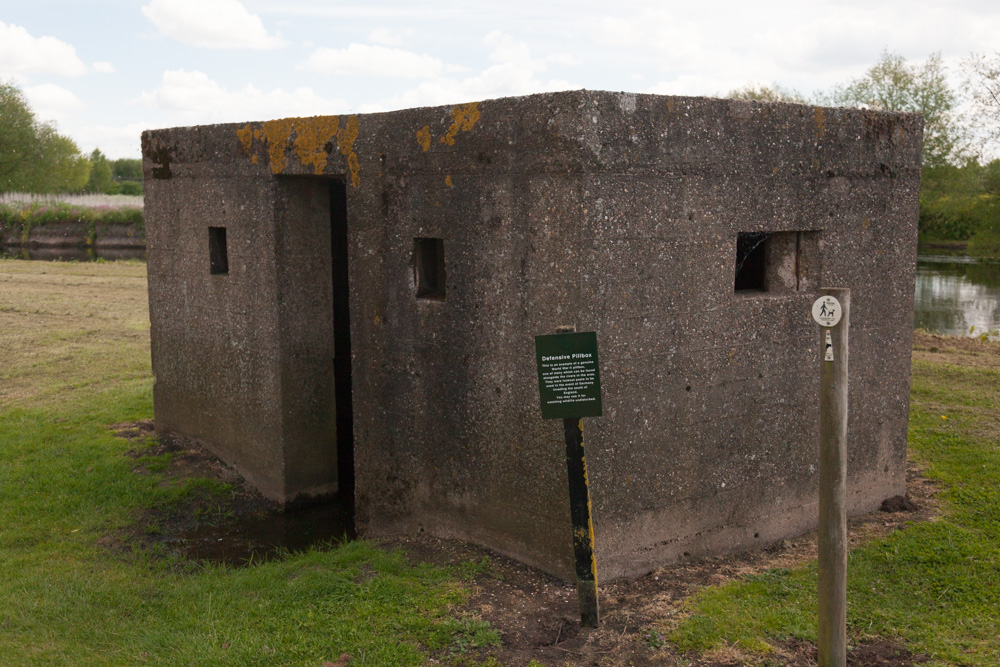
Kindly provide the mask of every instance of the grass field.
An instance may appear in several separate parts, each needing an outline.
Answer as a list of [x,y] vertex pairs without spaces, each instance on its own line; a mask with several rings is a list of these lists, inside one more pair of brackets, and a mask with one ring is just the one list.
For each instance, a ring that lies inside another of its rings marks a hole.
[[[916,524],[849,553],[848,611],[849,640],[854,643],[876,637],[898,639],[912,651],[929,657],[933,665],[1000,665],[1000,407],[1000,344],[917,335],[914,354],[909,442],[910,457],[941,485],[942,516],[937,520]],[[772,642],[792,638],[816,641],[815,561],[798,568],[771,571],[721,587],[707,589],[688,601],[685,621],[669,626],[671,638],[683,650],[710,651],[725,646],[736,646],[766,663]]]
[[[241,569],[193,564],[140,549],[123,549],[113,541],[147,507],[167,508],[194,493],[227,493],[226,486],[142,472],[127,452],[137,444],[114,436],[109,425],[152,418],[144,263],[48,263],[0,259],[0,664],[322,665],[350,653],[353,665],[419,665],[431,659],[454,665],[497,664],[482,647],[497,643],[497,634],[460,604],[469,597],[475,567],[411,565],[400,552],[387,552],[365,541],[324,548]],[[852,643],[878,637],[896,640],[939,665],[1000,665],[1000,344],[919,337],[914,355],[910,454],[941,487],[941,517],[913,525],[854,550],[850,557],[849,632]],[[724,655],[752,664],[781,664],[773,647],[784,640],[815,640],[815,565],[807,564],[750,575],[721,586],[703,588],[675,614],[653,625],[670,641],[649,644],[649,664],[683,664]]]
[[485,629],[470,619],[452,618],[448,609],[467,595],[462,576],[448,568],[411,567],[401,553],[386,553],[363,541],[238,570],[212,566],[194,567],[135,552],[109,551],[106,538],[131,523],[142,508],[167,506],[204,487],[196,479],[167,484],[155,474],[135,474],[135,460],[125,455],[135,444],[113,436],[109,424],[152,417],[144,263],[49,263],[0,260],[0,516],[0,664],[320,665],[348,652],[357,665],[422,665],[426,652],[475,643]]

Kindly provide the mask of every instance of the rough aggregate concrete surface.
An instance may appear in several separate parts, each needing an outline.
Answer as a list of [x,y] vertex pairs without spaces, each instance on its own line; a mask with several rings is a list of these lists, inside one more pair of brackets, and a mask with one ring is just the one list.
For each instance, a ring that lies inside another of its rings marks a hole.
[[[427,533],[473,541],[569,580],[573,575],[566,471],[560,422],[540,420],[533,337],[567,324],[598,333],[604,414],[584,423],[600,579],[634,576],[669,562],[761,546],[811,529],[816,522],[819,332],[809,313],[819,285],[851,288],[849,507],[860,514],[903,492],[922,121],[917,115],[713,99],[576,91],[368,115],[312,118],[147,131],[143,140],[156,428],[198,438],[266,495],[280,501],[337,490],[332,364],[335,335],[331,281],[330,180],[346,191],[357,523],[361,532],[373,535]],[[738,235],[769,232],[764,290],[734,291]],[[443,239],[445,298],[416,298],[415,239]],[[229,273],[210,274],[208,226],[226,227]]]

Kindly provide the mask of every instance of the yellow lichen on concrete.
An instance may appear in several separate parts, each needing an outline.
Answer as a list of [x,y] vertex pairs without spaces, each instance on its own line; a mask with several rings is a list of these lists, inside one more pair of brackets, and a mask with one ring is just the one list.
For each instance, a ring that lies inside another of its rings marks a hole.
[[272,172],[276,174],[283,173],[287,165],[287,150],[291,147],[302,165],[311,167],[316,175],[323,174],[332,150],[329,146],[334,141],[342,154],[346,157],[353,187],[360,185],[360,164],[353,147],[359,133],[359,124],[357,116],[349,116],[344,127],[340,127],[339,116],[319,116],[308,118],[292,118],[269,121],[256,128],[248,124],[237,129],[236,134],[246,154],[250,157],[253,164],[257,164],[260,158],[254,146],[259,145],[268,155]]
[[440,141],[450,146],[454,145],[455,138],[459,132],[467,132],[471,130],[480,118],[480,113],[477,102],[462,105],[458,105],[454,107],[451,114],[452,122],[445,136],[441,137]]
[[446,175],[445,182],[446,186],[451,187],[452,187],[453,184],[452,179],[450,175]]
[[816,136],[822,138],[826,134],[825,119],[825,114],[822,108],[816,108],[814,114],[814,123],[816,127]]
[[286,164],[286,149],[291,139],[292,131],[298,118],[288,118],[264,122],[262,126],[263,131],[261,139],[266,144],[270,162],[270,167],[273,173],[279,174],[284,171]]
[[254,131],[253,127],[249,124],[247,124],[237,130],[236,133],[245,153],[250,156],[253,147]]
[[354,148],[354,144],[358,137],[359,133],[359,123],[357,115],[353,115],[348,118],[345,127],[338,130],[337,134],[339,147],[342,154],[348,157],[348,166],[350,173],[352,186],[356,188],[361,182],[359,171],[360,167],[358,158]]
[[343,155],[348,156],[354,151],[353,146],[359,134],[359,124],[357,116],[353,115],[348,118],[346,124],[345,128],[338,129],[336,133],[340,150]]
[[325,145],[338,135],[339,125],[339,118],[335,116],[322,116],[317,117],[297,119],[295,125],[295,135],[294,145],[296,154],[302,164],[312,166],[316,175],[322,174],[327,162],[328,156]]
[[425,125],[424,127],[417,131],[416,136],[418,143],[425,152],[429,150],[431,144],[432,138],[429,126]]
[[356,153],[351,152],[348,158],[348,165],[350,172],[352,186],[357,188],[361,181],[359,174],[359,169],[360,167],[358,158]]

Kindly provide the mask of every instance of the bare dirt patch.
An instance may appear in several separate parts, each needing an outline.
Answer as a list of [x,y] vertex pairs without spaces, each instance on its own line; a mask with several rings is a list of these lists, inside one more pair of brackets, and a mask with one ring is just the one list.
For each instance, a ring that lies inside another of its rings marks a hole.
[[234,486],[236,494],[254,502],[252,510],[265,509],[268,503],[262,496],[246,483],[239,474],[194,440],[171,434],[156,436],[153,421],[144,421],[113,424],[109,427],[116,435],[137,444],[136,448],[129,451],[128,455],[137,461],[136,473],[147,473],[149,465],[155,465],[159,457],[170,454],[168,466],[158,472],[165,472],[168,484],[174,479],[194,477],[212,479]]
[[[472,579],[473,595],[456,613],[484,619],[501,633],[502,647],[469,652],[481,658],[491,655],[507,665],[524,665],[534,659],[546,665],[601,666],[691,665],[698,667],[765,664],[762,658],[727,648],[704,655],[679,654],[659,638],[657,628],[679,617],[682,601],[702,588],[775,568],[792,568],[816,557],[816,534],[781,541],[756,551],[676,563],[635,579],[610,582],[600,587],[601,624],[598,629],[581,628],[575,587],[530,567],[471,544],[423,536],[380,540],[383,548],[403,548],[412,562],[458,567],[471,561],[489,564]],[[136,460],[135,474],[148,474],[148,465],[162,465],[162,456],[169,453],[165,483],[188,477],[208,478],[229,484],[233,491],[222,498],[193,495],[190,500],[168,509],[152,509],[141,514],[127,536],[119,536],[107,543],[114,547],[138,543],[156,553],[189,554],[185,536],[205,523],[209,514],[223,519],[208,522],[223,533],[233,533],[244,546],[258,540],[258,549],[267,549],[263,537],[239,533],[241,521],[283,515],[276,504],[263,498],[234,471],[193,440],[172,436],[154,436],[151,421],[113,425],[116,434],[138,444],[129,454]],[[905,496],[888,499],[881,510],[849,520],[849,541],[852,548],[905,527],[906,523],[933,520],[939,515],[935,485],[910,466]],[[849,665],[903,667],[924,661],[896,643],[875,640],[852,648]],[[766,664],[816,665],[815,644],[793,641],[776,644]],[[438,661],[448,663],[452,656],[441,654]]]
[[126,553],[136,549],[171,557],[183,556],[187,562],[204,561],[239,566],[246,566],[305,550],[314,545],[334,543],[353,537],[348,511],[336,497],[326,497],[282,506],[264,497],[234,470],[193,439],[173,434],[156,435],[151,421],[112,424],[114,434],[136,444],[127,454],[136,462],[132,472],[139,475],[155,472],[163,477],[162,486],[172,486],[194,478],[216,483],[199,486],[168,506],[145,509],[137,515],[132,526],[122,534],[106,537],[102,543],[113,550]]
[[914,335],[912,356],[914,360],[929,361],[938,363],[942,362],[973,367],[980,367],[1000,370],[1000,341],[986,341],[973,337],[944,336],[915,330]]
[[[382,541],[386,547],[403,547],[413,561],[452,565],[489,556],[492,565],[488,572],[474,578],[474,594],[460,612],[479,616],[501,632],[502,649],[482,651],[482,655],[493,655],[505,664],[523,665],[534,659],[546,665],[601,666],[690,665],[700,667],[755,664],[816,665],[816,646],[806,642],[788,642],[775,645],[775,652],[764,658],[725,649],[706,655],[682,655],[663,643],[654,629],[679,617],[683,600],[700,589],[775,568],[792,568],[816,557],[816,533],[789,540],[784,540],[757,551],[677,563],[654,571],[639,579],[614,581],[600,586],[601,624],[597,630],[580,626],[575,587],[520,563],[465,543],[425,537]],[[938,514],[935,485],[921,476],[919,469],[909,468],[906,496],[890,499],[884,509],[851,519],[849,539],[852,548],[903,528],[908,523],[935,519]],[[853,647],[849,665],[902,667],[925,661],[894,642],[878,640]]]

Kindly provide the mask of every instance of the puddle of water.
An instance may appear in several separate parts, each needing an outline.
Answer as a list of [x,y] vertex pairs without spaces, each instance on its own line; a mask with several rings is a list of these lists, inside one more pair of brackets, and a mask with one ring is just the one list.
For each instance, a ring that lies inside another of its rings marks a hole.
[[109,248],[75,247],[38,247],[34,248],[20,247],[2,247],[0,251],[0,259],[14,259],[44,261],[74,261],[83,262],[96,261],[100,259],[108,261],[134,259],[145,260],[145,248]]
[[302,552],[315,545],[323,543],[339,543],[355,537],[349,511],[338,498],[326,502],[302,508],[241,517],[181,533],[178,546],[188,558],[240,567],[282,557],[289,552]]

